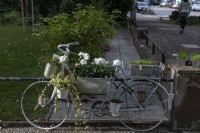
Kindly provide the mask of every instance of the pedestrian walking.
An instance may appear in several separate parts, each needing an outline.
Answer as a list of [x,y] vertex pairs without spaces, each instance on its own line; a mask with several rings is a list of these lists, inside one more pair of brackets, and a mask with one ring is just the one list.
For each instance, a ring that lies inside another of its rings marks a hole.
[[191,5],[189,1],[187,0],[182,0],[179,5],[178,7],[179,11],[180,19],[180,29],[181,27],[180,34],[182,34],[183,33],[185,28],[186,22],[188,18],[188,16],[190,13],[191,9]]

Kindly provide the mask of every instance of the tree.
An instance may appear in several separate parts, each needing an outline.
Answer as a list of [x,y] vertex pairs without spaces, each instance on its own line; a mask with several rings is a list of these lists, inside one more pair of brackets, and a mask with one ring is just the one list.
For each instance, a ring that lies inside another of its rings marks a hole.
[[35,1],[31,0],[31,6],[32,18],[32,31],[34,31],[34,2]]
[[25,26],[24,13],[24,7],[23,0],[20,0],[21,6],[21,10],[22,20],[23,30],[25,33]]

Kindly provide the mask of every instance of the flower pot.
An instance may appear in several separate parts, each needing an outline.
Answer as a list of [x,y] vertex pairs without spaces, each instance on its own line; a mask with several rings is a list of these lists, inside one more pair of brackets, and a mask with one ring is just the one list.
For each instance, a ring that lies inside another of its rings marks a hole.
[[60,99],[67,99],[68,97],[68,90],[64,89],[62,89],[58,88],[57,91],[57,97]]
[[78,89],[81,93],[85,94],[89,94],[102,95],[107,94],[109,92],[110,86],[111,78],[91,78],[77,77]]
[[110,102],[110,111],[112,116],[117,116],[120,114],[118,113],[121,105],[121,101],[117,99],[112,99]]
[[44,74],[44,76],[49,78],[52,74],[53,75],[57,74],[58,70],[59,67],[50,63],[47,63],[45,67]]

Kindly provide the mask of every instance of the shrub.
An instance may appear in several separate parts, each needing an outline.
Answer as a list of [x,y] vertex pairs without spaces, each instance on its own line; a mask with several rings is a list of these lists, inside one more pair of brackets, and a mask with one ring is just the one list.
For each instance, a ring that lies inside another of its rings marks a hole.
[[179,19],[179,12],[175,10],[174,12],[173,10],[171,15],[169,15],[169,17],[171,20],[175,20]]
[[74,52],[82,51],[88,53],[94,58],[98,56],[103,53],[103,52],[100,47],[101,44],[107,43],[113,36],[115,32],[115,29],[113,25],[115,24],[113,15],[108,15],[104,10],[96,9],[92,6],[79,6],[77,9],[72,12],[72,14],[62,14],[55,16],[52,18],[46,18],[42,19],[44,24],[46,25],[41,25],[37,30],[37,31],[36,35],[40,36],[47,40],[48,42],[47,50],[50,50],[57,51],[57,45],[65,43],[73,42],[75,41],[80,43],[81,44],[77,47],[71,47]]
[[187,24],[190,25],[195,25],[200,23],[200,17],[198,16],[190,16],[188,19]]
[[12,11],[3,15],[3,19],[2,20],[4,24],[20,24],[21,20],[21,18],[19,12],[16,11]]
[[101,0],[97,1],[93,0],[93,5],[98,6],[103,8],[111,14],[113,11],[114,10],[118,9],[119,11],[120,9],[121,14],[122,15],[118,17],[117,21],[124,21],[122,20],[126,19],[126,14],[127,16],[128,10],[129,12],[132,6],[134,1],[132,0]]

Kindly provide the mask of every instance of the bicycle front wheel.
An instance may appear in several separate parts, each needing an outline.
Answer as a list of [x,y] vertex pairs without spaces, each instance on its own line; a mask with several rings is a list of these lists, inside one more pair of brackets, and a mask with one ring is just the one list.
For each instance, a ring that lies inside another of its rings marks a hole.
[[118,99],[119,99],[123,102],[121,106],[119,115],[121,123],[126,127],[131,130],[136,131],[148,131],[152,130],[158,126],[164,120],[169,120],[168,116],[167,115],[167,109],[168,105],[169,95],[166,89],[159,83],[153,80],[147,79],[142,78],[144,79],[139,78],[141,79],[136,79],[128,81],[128,86],[122,85],[121,89],[123,90],[119,96]]
[[38,81],[29,85],[23,93],[21,100],[21,109],[24,116],[27,121],[33,126],[40,129],[44,129],[46,130],[53,129],[61,125],[69,116],[71,108],[71,104],[68,99],[62,100],[59,99],[55,100],[57,93],[52,85],[48,85],[48,81]]

